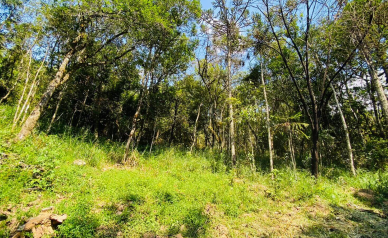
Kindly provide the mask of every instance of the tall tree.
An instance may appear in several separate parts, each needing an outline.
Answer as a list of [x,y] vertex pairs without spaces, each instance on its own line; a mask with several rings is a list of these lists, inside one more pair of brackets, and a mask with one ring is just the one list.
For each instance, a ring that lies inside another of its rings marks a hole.
[[[321,27],[327,24],[334,25],[338,19],[338,14],[340,15],[342,10],[341,6],[336,2],[308,0],[303,2],[287,1],[275,1],[263,0],[261,4],[257,8],[267,23],[270,31],[272,33],[275,44],[271,45],[264,42],[259,42],[265,44],[277,52],[281,57],[285,68],[294,85],[312,130],[311,133],[312,146],[311,151],[311,171],[314,176],[318,176],[319,155],[318,146],[320,126],[320,121],[328,100],[331,95],[328,89],[330,85],[351,59],[364,37],[362,37],[352,49],[348,50],[344,50],[342,62],[330,62],[330,53],[334,50],[340,50],[334,44],[329,47],[318,50],[317,39],[321,42],[326,38],[328,41],[330,36],[319,34]],[[317,65],[311,63],[316,52],[320,52],[320,60],[319,64],[324,65],[325,71],[323,72],[316,70]],[[362,35],[365,37],[365,32],[369,29],[365,29]],[[326,75],[319,75],[322,73]]]
[[244,1],[238,0],[233,0],[229,2],[222,0],[216,0],[213,4],[214,11],[210,10],[203,15],[203,19],[207,24],[211,26],[213,33],[213,40],[217,41],[217,45],[224,51],[225,55],[224,55],[226,64],[227,78],[226,77],[225,87],[228,94],[229,124],[229,138],[231,161],[233,165],[236,165],[237,158],[236,154],[235,135],[235,124],[233,104],[232,83],[232,63],[233,57],[236,53],[240,53],[246,45],[243,43],[242,38],[241,31],[250,25],[249,8],[252,3],[251,0]]

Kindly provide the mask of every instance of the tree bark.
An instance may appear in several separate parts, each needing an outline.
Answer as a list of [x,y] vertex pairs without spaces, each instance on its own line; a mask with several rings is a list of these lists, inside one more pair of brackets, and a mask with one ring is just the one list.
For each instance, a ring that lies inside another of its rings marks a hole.
[[[27,88],[30,74],[30,69],[32,58],[32,53],[30,49],[30,57],[27,69],[26,75],[26,79],[24,85],[24,87],[22,93],[18,102],[18,104],[14,117],[13,122],[12,129],[13,131],[16,126],[21,114],[22,114],[23,109],[21,109],[20,108]],[[22,112],[19,112],[19,108],[21,111]]]
[[75,51],[76,50],[72,49],[66,55],[63,60],[61,65],[54,78],[49,84],[46,90],[42,96],[39,103],[35,107],[30,115],[24,123],[21,130],[18,135],[16,139],[19,140],[23,140],[30,135],[40,117],[42,113],[49,101],[58,86],[66,82],[68,78],[62,78],[71,57],[74,55]]
[[193,138],[193,142],[190,149],[190,154],[192,151],[192,150],[196,143],[196,132],[197,124],[199,119],[201,106],[202,106],[202,102],[199,106],[197,115],[194,127]]
[[289,132],[289,140],[288,138],[289,146],[289,151],[292,164],[294,172],[295,170],[296,172],[296,166],[295,155],[293,141],[293,135],[291,126],[290,125]]
[[[62,100],[63,98],[64,93],[66,88],[64,88],[59,94],[59,99],[55,109],[55,111],[51,120],[49,126],[47,130],[47,133],[49,133],[53,124],[55,121],[56,116]],[[69,74],[65,75],[65,77],[68,77],[66,76]]]
[[236,158],[235,139],[234,116],[233,104],[232,99],[232,89],[231,68],[231,55],[229,42],[228,42],[227,63],[227,73],[228,95],[229,103],[228,101],[229,113],[229,118],[230,116],[229,123],[229,130],[230,148],[232,164],[234,167],[236,164],[237,156]]
[[365,51],[365,49],[362,50],[362,51],[364,55],[364,58],[368,66],[369,73],[374,87],[377,92],[378,98],[381,104],[383,115],[384,115],[385,123],[388,123],[388,101],[384,91],[384,89],[378,76],[377,72],[373,63],[370,57]]
[[353,175],[356,176],[356,171],[355,169],[353,155],[352,148],[350,140],[349,133],[345,118],[344,116],[338,100],[335,89],[331,83],[330,84],[331,88],[332,88],[335,101],[341,118],[341,120],[345,134],[347,147],[348,154],[350,166],[351,170]]
[[153,129],[153,133],[149,152],[151,154],[155,138],[156,130],[157,122],[157,118],[155,118],[154,123]]
[[133,118],[132,122],[132,126],[127,142],[125,147],[125,151],[124,155],[123,162],[127,162],[128,157],[132,143],[134,139],[135,132],[137,128],[136,127],[138,119],[140,116],[142,106],[145,95],[147,92],[148,76],[149,75],[145,74],[145,79],[143,80],[143,84],[142,86],[143,88],[140,93],[140,98],[138,104],[138,106]]
[[273,172],[273,161],[272,142],[271,130],[270,121],[270,117],[269,108],[266,91],[266,87],[264,79],[263,65],[262,58],[260,62],[261,72],[261,82],[263,87],[263,91],[266,109],[266,120],[268,139],[268,143],[270,162],[270,172]]
[[174,113],[173,122],[171,128],[169,140],[169,144],[170,146],[174,138],[174,133],[176,122],[176,120],[178,112],[179,104],[178,99],[176,99],[175,102]]
[[317,178],[318,177],[319,161],[318,147],[319,133],[319,127],[318,123],[314,123],[313,125],[312,132],[312,144],[313,142],[311,153],[311,163],[312,161],[311,167],[311,171],[313,175]]

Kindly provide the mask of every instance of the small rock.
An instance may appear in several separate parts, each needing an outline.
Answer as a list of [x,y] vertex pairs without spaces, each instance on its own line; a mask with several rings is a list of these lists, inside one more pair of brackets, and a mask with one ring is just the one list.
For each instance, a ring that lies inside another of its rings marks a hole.
[[76,160],[72,163],[76,165],[82,166],[86,165],[86,162],[82,160]]
[[54,209],[54,207],[52,206],[44,208],[40,211],[42,212],[46,212]]
[[65,219],[67,218],[67,214],[61,215],[52,214],[44,212],[42,213],[36,217],[29,219],[26,224],[23,225],[18,227],[17,232],[19,232],[14,235],[14,237],[19,237],[24,234],[22,233],[25,232],[32,232],[33,237],[36,238],[47,237],[47,236],[51,237],[54,233],[54,229],[57,225],[62,224]]
[[63,221],[67,219],[67,214],[61,215],[54,215],[56,214],[52,215],[51,214],[50,219],[53,225],[58,225],[63,223]]
[[36,217],[29,219],[25,225],[19,228],[20,231],[22,227],[22,230],[26,231],[30,231],[37,225],[41,223],[46,223],[45,219],[46,220],[48,221],[51,215],[52,214],[41,214]]

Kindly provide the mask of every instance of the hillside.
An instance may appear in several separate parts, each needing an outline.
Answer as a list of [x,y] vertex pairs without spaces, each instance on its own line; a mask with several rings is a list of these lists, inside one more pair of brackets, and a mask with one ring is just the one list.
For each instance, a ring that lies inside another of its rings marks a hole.
[[150,154],[146,151],[140,151],[132,155],[137,164],[131,165],[119,164],[124,149],[123,145],[106,141],[93,141],[91,135],[85,134],[73,137],[69,134],[49,135],[38,131],[28,139],[18,143],[12,142],[13,135],[10,131],[12,107],[0,106],[1,125],[0,138],[0,237],[7,237],[14,233],[17,227],[24,224],[29,218],[38,216],[42,209],[53,206],[52,212],[56,214],[67,214],[67,219],[54,231],[57,237],[350,237],[385,237],[388,232],[386,213],[387,207],[386,198],[388,175],[361,171],[355,179],[349,173],[338,170],[328,170],[317,180],[307,172],[300,171],[294,172],[288,169],[275,170],[273,181],[270,173],[262,171],[254,172],[247,166],[241,165],[231,170],[224,165],[221,155],[208,150],[200,151],[191,154],[185,150],[176,148],[159,148]]

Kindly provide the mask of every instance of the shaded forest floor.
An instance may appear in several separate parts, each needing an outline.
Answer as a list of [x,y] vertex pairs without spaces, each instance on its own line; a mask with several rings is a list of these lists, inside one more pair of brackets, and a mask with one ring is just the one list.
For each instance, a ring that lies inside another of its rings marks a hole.
[[348,172],[337,170],[328,170],[317,181],[306,172],[300,171],[295,173],[286,169],[278,170],[273,181],[270,174],[263,172],[252,172],[248,166],[241,166],[233,170],[228,170],[218,153],[210,151],[191,153],[173,148],[159,149],[152,153],[135,153],[134,158],[138,165],[131,167],[117,163],[122,157],[123,149],[121,145],[107,141],[97,142],[82,136],[36,134],[22,143],[11,143],[10,121],[12,116],[8,109],[2,106],[0,112],[0,237],[8,237],[31,217],[36,217],[42,209],[52,206],[55,214],[67,214],[69,218],[55,231],[58,237],[388,237],[388,221],[387,217],[388,205],[384,192],[387,188],[387,173],[379,173],[360,171],[358,178],[352,178]]

